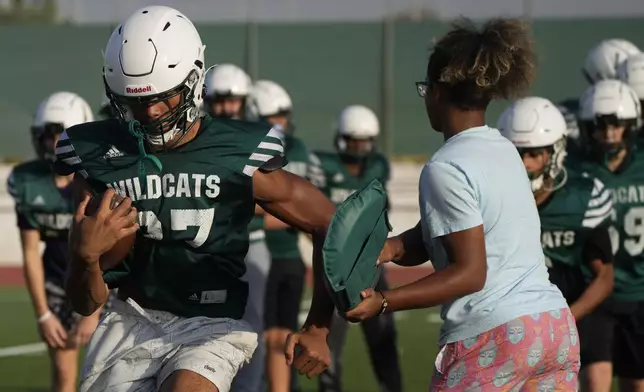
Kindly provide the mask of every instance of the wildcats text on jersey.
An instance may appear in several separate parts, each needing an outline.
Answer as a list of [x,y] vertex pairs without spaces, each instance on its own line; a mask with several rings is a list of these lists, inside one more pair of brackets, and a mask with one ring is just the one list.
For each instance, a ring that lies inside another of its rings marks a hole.
[[572,246],[575,242],[575,230],[543,230],[541,238],[542,246],[545,248],[551,248],[549,249],[557,248],[563,246]]
[[644,185],[630,185],[626,186],[619,186],[613,189],[612,188],[613,199],[614,204],[629,204],[644,203]]
[[219,185],[221,181],[219,176],[215,175],[180,173],[177,174],[168,173],[161,175],[154,174],[146,176],[147,188],[146,193],[139,177],[136,177],[105,184],[110,188],[114,189],[119,195],[130,197],[132,201],[143,200],[152,200],[161,198],[204,197],[212,199],[216,198],[220,194],[220,189]]

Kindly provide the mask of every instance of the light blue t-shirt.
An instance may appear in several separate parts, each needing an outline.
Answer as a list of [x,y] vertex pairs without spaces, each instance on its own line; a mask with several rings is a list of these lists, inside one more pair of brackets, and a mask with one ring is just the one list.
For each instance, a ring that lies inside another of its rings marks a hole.
[[424,241],[436,271],[446,268],[448,261],[439,237],[481,225],[484,229],[487,260],[487,278],[483,290],[443,305],[441,315],[444,321],[439,344],[444,344],[472,337],[522,316],[569,307],[558,288],[550,283],[540,240],[540,220],[526,171],[515,146],[495,129],[484,126],[463,131],[447,140],[424,167],[420,179],[420,193],[419,198]]

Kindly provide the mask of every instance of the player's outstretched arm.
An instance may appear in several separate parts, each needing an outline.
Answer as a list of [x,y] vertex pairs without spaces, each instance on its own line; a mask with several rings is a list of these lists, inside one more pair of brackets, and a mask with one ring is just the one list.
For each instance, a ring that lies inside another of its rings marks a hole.
[[[255,172],[253,180],[255,199],[267,212],[293,227],[312,235],[314,249],[313,254],[314,289],[311,308],[302,332],[291,335],[287,344],[287,361],[292,364],[302,373],[311,376],[321,373],[330,363],[330,356],[326,338],[334,310],[334,306],[323,282],[322,263],[322,247],[328,226],[335,210],[333,203],[320,191],[307,181],[295,175],[282,170],[268,172]],[[296,343],[302,348],[297,358],[293,360],[293,353]]]
[[131,206],[131,200],[127,197],[113,210],[109,207],[115,192],[109,188],[104,194],[97,211],[91,216],[86,216],[85,211],[90,199],[89,187],[79,176],[75,176],[73,185],[74,189],[74,201],[76,209],[70,233],[69,249],[70,253],[70,262],[69,273],[66,285],[66,290],[75,311],[84,316],[89,316],[98,310],[107,301],[108,289],[103,279],[99,261],[100,256],[111,249],[119,240],[134,233],[138,228],[138,224],[134,223],[136,219],[136,209]]

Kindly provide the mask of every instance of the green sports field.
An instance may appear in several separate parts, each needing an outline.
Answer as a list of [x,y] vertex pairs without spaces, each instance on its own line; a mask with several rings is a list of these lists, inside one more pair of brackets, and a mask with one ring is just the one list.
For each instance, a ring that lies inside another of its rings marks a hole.
[[[47,392],[49,376],[48,359],[47,354],[34,344],[39,342],[32,310],[26,289],[17,287],[1,287],[0,292],[0,313],[2,317],[0,324],[0,392]],[[409,392],[426,391],[428,386],[436,350],[435,342],[440,324],[437,312],[424,311],[401,312],[398,316],[398,338],[404,378],[404,390]],[[345,352],[345,392],[359,392],[378,391],[366,352],[361,330],[357,325],[350,329],[347,348]],[[312,392],[316,390],[314,380],[302,379],[303,391]],[[14,351],[37,351],[24,354],[19,354]],[[21,346],[9,352],[6,348]]]

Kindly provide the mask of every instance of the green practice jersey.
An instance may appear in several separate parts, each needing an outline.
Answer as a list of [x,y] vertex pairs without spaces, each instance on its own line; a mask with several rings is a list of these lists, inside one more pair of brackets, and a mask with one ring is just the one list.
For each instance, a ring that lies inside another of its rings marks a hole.
[[[187,317],[199,316],[241,318],[246,304],[248,288],[241,278],[245,271],[244,261],[249,245],[249,225],[254,214],[252,175],[269,160],[273,169],[281,166],[286,161],[271,158],[282,156],[283,148],[277,132],[263,125],[204,117],[198,134],[193,140],[181,146],[154,154],[163,166],[160,170],[148,160],[142,160],[134,137],[115,120],[110,120],[79,125],[68,129],[57,144],[55,169],[61,173],[75,172],[85,177],[96,193],[109,187],[131,198],[139,213],[140,230],[131,257],[116,270],[106,272],[105,281],[115,286],[129,284],[139,289],[147,306]],[[144,163],[146,170],[141,170],[140,163]]]
[[615,172],[611,172],[604,166],[590,161],[576,162],[575,169],[580,173],[586,173],[601,180],[612,191],[613,209],[609,231],[614,255],[615,283],[612,297],[619,301],[644,301],[644,236],[644,151],[635,149],[628,156],[620,168]]
[[592,271],[584,264],[582,255],[593,229],[600,226],[609,224],[612,210],[612,195],[609,189],[599,180],[579,176],[574,178],[570,178],[563,188],[554,191],[548,199],[538,207],[541,224],[542,236],[542,244],[551,281],[558,286],[570,304],[579,298],[592,278]]
[[56,185],[54,176],[48,163],[43,160],[35,160],[20,164],[13,169],[7,181],[7,190],[14,200],[17,217],[17,224],[20,230],[39,230],[41,240],[45,243],[45,249],[42,256],[46,280],[60,286],[64,283],[68,261],[67,254],[68,233],[73,217],[73,207],[70,187],[59,189]]
[[339,154],[330,152],[317,152],[313,156],[317,158],[315,163],[320,169],[323,175],[319,176],[311,176],[313,181],[334,204],[338,205],[345,201],[348,196],[365,186],[374,179],[378,179],[385,187],[389,179],[390,169],[389,164],[385,156],[379,153],[373,153],[364,159],[364,169],[361,176],[355,176],[349,173]]
[[[297,230],[290,228],[285,229],[271,230],[266,230],[266,241],[273,259],[281,260],[286,259],[300,259],[301,256],[298,244],[299,235]],[[306,178],[309,170],[309,152],[304,143],[299,139],[289,134],[284,134],[284,140],[285,156],[288,163],[283,169],[300,177]]]

